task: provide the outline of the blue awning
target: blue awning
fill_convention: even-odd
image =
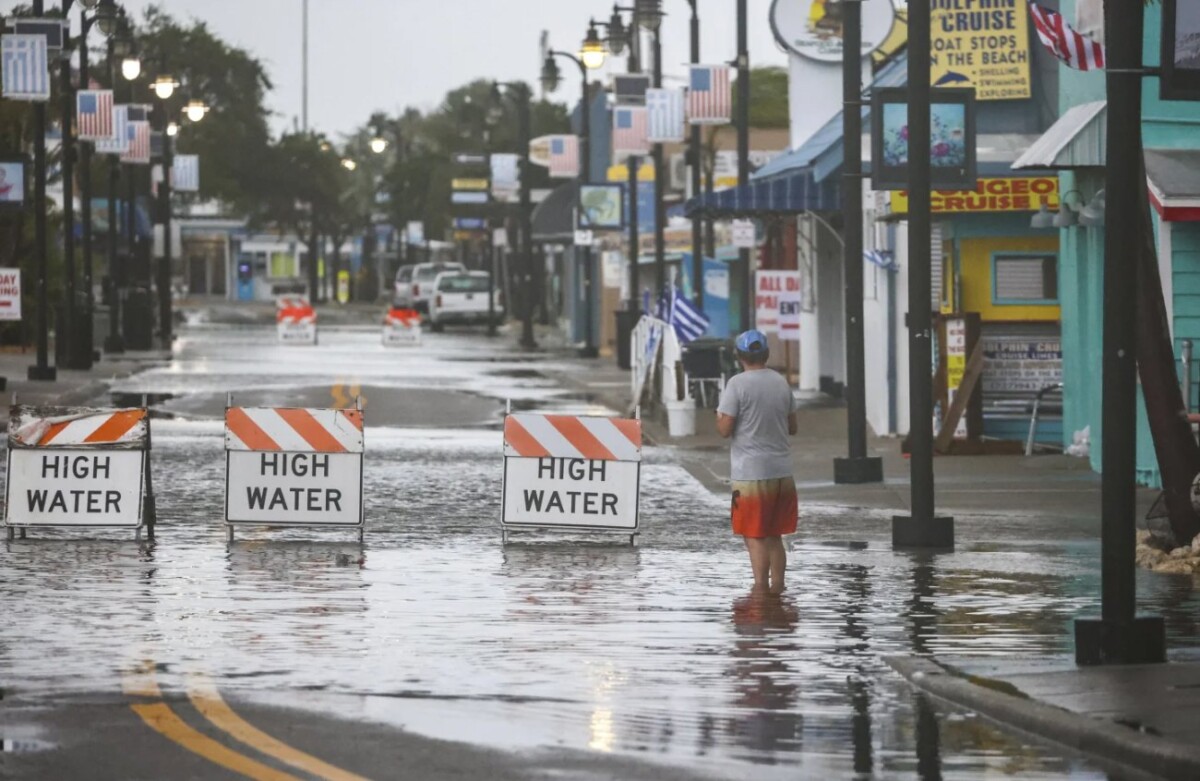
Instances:
[[[780,176],[767,180],[753,181],[745,187],[736,187],[689,199],[684,207],[688,217],[701,216],[718,218],[783,216],[797,214],[807,211],[838,209],[839,195],[833,183],[819,183],[814,180],[810,172],[801,170],[786,176]]]

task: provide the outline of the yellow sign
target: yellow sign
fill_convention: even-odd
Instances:
[[[975,191],[947,191],[935,190],[932,195],[931,203],[932,213],[981,213],[1038,211],[1043,204],[1052,211],[1059,207],[1058,177],[1019,177],[1011,178],[979,179]],[[892,214],[908,213],[908,191],[894,191],[889,194]]]
[[[629,170],[627,164],[623,163],[617,165],[613,165],[608,168],[606,174],[607,181],[612,182],[627,182]],[[655,179],[653,162],[641,162],[638,168],[638,181],[645,182],[653,182]]]
[[[452,180],[452,189],[462,191],[484,191],[489,189],[489,182],[487,179],[473,178],[456,178]]]
[[[1031,97],[1029,34],[1027,4],[1021,0],[944,0],[933,3],[931,39],[932,49],[931,77],[934,86],[957,87],[974,87],[977,101],[995,100],[1026,99]]]

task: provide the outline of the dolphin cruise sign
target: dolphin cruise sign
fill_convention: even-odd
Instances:
[[[973,87],[978,101],[1025,99],[1031,98],[1030,56],[1027,0],[931,0],[932,10],[931,42],[932,46],[931,78],[934,86]]]

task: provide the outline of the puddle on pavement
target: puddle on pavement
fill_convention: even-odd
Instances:
[[[943,777],[1100,778],[1086,764],[1005,734],[980,721],[924,704],[881,660],[905,652],[1049,659],[1071,654],[1071,620],[1098,606],[1098,546],[1094,538],[1051,540],[1037,519],[958,523],[959,539],[981,542],[935,558],[891,552],[889,515],[806,509],[792,552],[789,591],[770,601],[750,596],[746,553],[728,531],[727,498],[705,491],[664,449],[648,448],[642,470],[640,546],[550,536],[554,542],[501,546],[499,528],[501,449],[497,432],[478,429],[369,429],[365,472],[366,544],[360,547],[346,531],[245,529],[226,547],[222,524],[224,468],[220,421],[155,420],[153,469],[161,519],[156,544],[136,546],[120,533],[89,540],[75,534],[38,529],[37,540],[8,542],[0,558],[6,614],[0,664],[26,699],[40,694],[120,691],[121,672],[153,659],[164,691],[181,695],[191,672],[204,671],[234,695],[392,723],[423,734],[508,748],[563,747],[632,754],[730,777]],[[1174,580],[1139,572],[1140,608],[1164,616],[1172,649],[1197,648],[1197,593]],[[333,361],[356,338],[368,353],[374,336],[342,334],[303,359]],[[245,367],[237,382],[250,382],[299,352],[281,350]],[[190,334],[190,361],[218,360],[230,351]]]

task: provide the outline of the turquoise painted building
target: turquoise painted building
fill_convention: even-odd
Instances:
[[[1059,170],[1063,198],[1083,224],[1060,228],[1060,280],[1064,395],[1063,444],[1070,445],[1076,431],[1090,430],[1090,459],[1094,470],[1101,471],[1101,389],[1104,231],[1102,214],[1105,148],[1105,76],[1102,71],[1084,72],[1060,66],[1059,83],[1060,120],[1013,167]],[[1192,202],[1200,203],[1200,151],[1200,109],[1200,103],[1159,100],[1159,79],[1150,76],[1143,81],[1143,138],[1164,296],[1178,358],[1183,340],[1193,340],[1200,348],[1200,211]],[[1138,405],[1138,475],[1141,482],[1155,487],[1161,482],[1143,403]],[[1082,31],[1101,37],[1103,32],[1087,28],[1103,15],[1101,0],[1062,0],[1060,7],[1065,19]],[[1149,68],[1159,64],[1161,8],[1154,4],[1146,6],[1144,61]],[[1193,366],[1193,391],[1188,408],[1196,410],[1200,375]]]

